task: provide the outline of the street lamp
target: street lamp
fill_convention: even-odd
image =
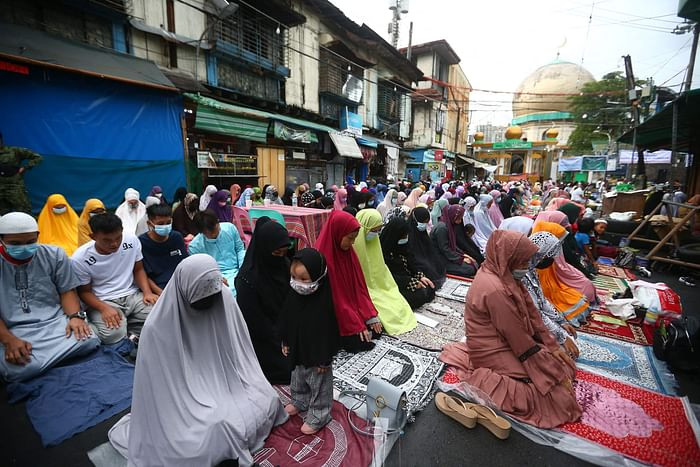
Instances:
[[[198,82],[198,66],[201,47],[201,43],[206,35],[220,22],[232,16],[238,10],[239,6],[237,3],[230,2],[227,0],[213,0],[212,2],[216,7],[220,9],[219,13],[215,15],[214,21],[205,28],[197,42],[195,58],[195,63],[194,74],[195,82]]]

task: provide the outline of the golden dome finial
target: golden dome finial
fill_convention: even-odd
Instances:
[[[521,127],[516,125],[515,126],[511,126],[506,129],[505,136],[506,140],[519,140],[521,137],[523,132]]]

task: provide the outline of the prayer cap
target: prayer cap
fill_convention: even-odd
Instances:
[[[39,229],[36,220],[31,216],[22,212],[12,212],[0,217],[0,235],[9,234],[17,234],[38,232]]]
[[[140,196],[139,192],[132,188],[130,188],[125,191],[125,195],[124,196],[127,201],[135,200],[139,200]]]

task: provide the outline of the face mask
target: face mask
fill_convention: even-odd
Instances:
[[[128,204],[129,209],[132,210],[136,210],[138,206],[137,204]]]
[[[535,266],[538,269],[545,269],[552,265],[554,261],[554,258],[545,258],[539,263]]]
[[[366,207],[366,203],[360,203],[358,206],[359,209],[364,209]]]
[[[366,240],[369,241],[376,239],[379,235],[379,233],[377,232],[368,232],[366,235]]]
[[[512,271],[512,273],[513,277],[517,280],[522,280],[526,275],[528,271],[527,269],[516,269]]]
[[[97,215],[101,214],[103,213],[89,213],[89,217],[91,218]]]
[[[277,198],[279,195],[280,194],[276,191],[272,193],[272,197],[275,198]]]
[[[219,293],[214,294],[191,303],[191,306],[195,309],[200,311],[208,309],[212,307],[221,294],[221,292],[217,292]]]
[[[161,193],[156,193],[155,196],[159,198],[162,198],[163,194]]]
[[[5,249],[9,256],[17,260],[26,260],[32,257],[36,252],[38,248],[38,243],[32,243],[34,244],[20,245],[5,245]]]
[[[166,225],[156,225],[154,226],[154,230],[156,234],[162,237],[168,237],[172,230],[172,224],[168,224]]]
[[[416,226],[419,231],[426,231],[427,229],[428,223],[417,223],[417,226]]]
[[[391,205],[395,207],[396,206],[398,201],[397,198],[392,198],[391,201]]]
[[[401,238],[403,239],[399,239],[397,243],[399,244],[397,245],[404,245],[408,243],[408,238]]]
[[[319,285],[319,281],[311,282],[304,282],[298,281],[292,278],[290,281],[290,286],[294,291],[300,295],[310,295],[314,293],[318,290]]]
[[[67,212],[67,207],[62,207],[64,208],[54,208],[52,209],[55,214],[62,214]]]
[[[222,207],[225,207],[226,205],[226,201],[221,201],[217,203],[219,204],[218,205]]]

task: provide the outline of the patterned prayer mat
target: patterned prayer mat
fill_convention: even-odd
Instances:
[[[370,351],[353,354],[342,351],[335,357],[333,364],[334,387],[339,391],[354,390],[365,392],[370,377],[380,377],[405,391],[408,399],[408,412],[412,414],[423,409],[431,401],[433,385],[444,365],[437,358],[438,353],[422,349],[388,336],[383,336],[379,339],[374,341],[376,347]]]
[[[606,291],[610,294],[618,292],[624,292],[628,287],[626,280],[607,276],[599,274],[594,277],[592,281],[596,288],[601,290]]]
[[[674,388],[677,384],[673,375],[668,369],[665,363],[655,358],[652,347],[637,345],[603,337],[584,334],[578,334],[577,343],[580,350],[580,355],[576,362],[578,367],[609,377],[616,380],[668,395],[676,395]]]
[[[418,322],[418,326],[411,331],[397,336],[398,339],[428,350],[440,351],[445,344],[459,341],[463,339],[465,326],[464,319],[464,302],[437,297],[431,302],[423,305],[415,311]]]
[[[647,346],[653,345],[653,331],[650,326],[646,325],[635,324],[628,321],[626,322],[615,317],[607,311],[602,310],[592,313],[588,318],[587,324],[581,326],[578,330],[585,333],[599,335],[626,342]],[[625,324],[619,324],[607,322],[596,319],[596,315],[621,322]]]
[[[305,435],[300,431],[304,419],[299,415],[293,416],[285,423],[273,429],[266,441],[264,447],[254,455],[254,462],[262,467],[301,465],[308,467],[317,466],[369,466],[373,458],[374,446],[374,439],[369,436],[362,435],[353,430],[348,421],[346,408],[339,402],[333,401],[331,422],[314,435]],[[291,403],[289,386],[275,386],[283,405]],[[364,426],[365,422],[353,413],[350,413],[356,426]]]
[[[443,286],[435,292],[436,296],[447,299],[461,301],[463,304],[466,300],[466,296],[472,281],[448,277],[447,278]]]
[[[629,279],[633,280],[637,277],[632,273],[625,269],[620,267],[602,264],[597,264],[598,272],[600,274],[611,277],[622,279]]]

